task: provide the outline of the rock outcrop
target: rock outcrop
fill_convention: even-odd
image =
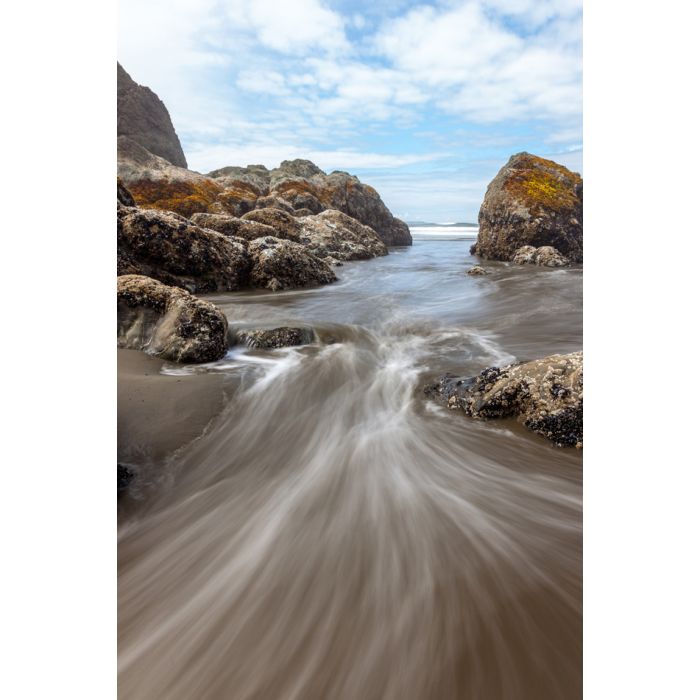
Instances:
[[[439,379],[436,383],[425,388],[426,394],[445,404],[448,408],[462,411],[468,416],[485,419],[515,417],[529,429],[545,437],[558,446],[583,446],[583,352],[577,352],[566,355],[554,355],[529,362],[514,364],[501,368],[493,367],[485,370],[476,377],[464,378],[448,374]]]
[[[390,213],[375,190],[348,173],[336,172],[327,175],[308,160],[284,161],[279,168],[268,170],[262,165],[223,168],[212,172],[207,176],[173,165],[165,159],[154,155],[131,138],[119,137],[118,142],[118,174],[133,196],[137,204],[143,207],[171,211],[187,217],[204,213],[243,217],[264,223],[269,222],[257,217],[256,212],[284,212],[296,219],[317,214],[329,209],[337,210],[372,228],[385,245],[411,245],[412,241],[408,226]]]
[[[303,345],[313,342],[314,338],[313,330],[309,328],[299,327],[280,327],[272,329],[262,329],[239,331],[235,334],[236,343],[246,345],[253,348],[269,349]]]
[[[139,144],[153,154],[161,157],[178,167],[187,168],[187,163],[182,148],[166,107],[154,92],[148,88],[137,84],[118,62],[117,67],[117,135],[126,137]]]
[[[331,257],[336,265],[336,261],[362,260],[389,254],[386,246],[374,229],[339,211],[330,209],[316,215],[304,217],[298,220],[301,225],[300,241],[314,254],[322,258]]]
[[[543,246],[536,248],[533,246],[523,246],[517,250],[512,259],[512,262],[519,265],[532,264],[549,267],[564,267],[570,265],[569,261],[554,248],[550,246]]]
[[[338,279],[327,263],[311,253],[301,244],[288,240],[272,237],[256,238],[248,244],[248,251],[251,260],[250,285],[276,291],[301,287],[331,283]]]
[[[482,266],[475,265],[466,271],[466,274],[473,276],[483,276],[487,274],[486,270]]]
[[[578,263],[583,262],[583,188],[581,176],[556,163],[527,153],[513,155],[489,185],[479,213],[479,232],[477,241],[472,248],[472,253],[487,259],[510,261],[518,250],[524,246],[542,247],[551,246],[571,262]]]
[[[169,286],[149,277],[138,275],[125,275],[117,278],[118,325],[117,338],[119,347],[137,349],[162,358],[176,362],[197,363],[215,361],[224,356],[227,350],[228,323],[224,314],[211,303],[198,298],[181,289]]]
[[[248,284],[250,266],[250,258],[244,245],[212,230],[201,228],[185,218],[173,213],[122,206],[117,216],[117,273],[146,275],[169,285],[177,286],[192,292],[237,291]]]

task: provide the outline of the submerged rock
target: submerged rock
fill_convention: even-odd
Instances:
[[[327,210],[317,215],[304,217],[300,220],[302,227],[300,240],[312,253],[324,259],[330,257],[337,261],[361,260],[389,254],[386,246],[375,231],[370,227],[337,210]]]
[[[280,290],[334,282],[338,279],[327,263],[311,253],[302,245],[292,241],[268,236],[251,241],[248,246],[248,250],[252,264],[250,275],[251,285],[276,291]]]
[[[513,257],[512,262],[519,265],[532,264],[549,267],[564,267],[570,265],[569,260],[563,256],[554,248],[550,246],[543,246],[536,248],[533,246],[523,246],[517,250]]]
[[[583,352],[577,352],[566,355],[554,355],[529,362],[513,364],[502,368],[492,367],[481,372],[477,377],[463,378],[452,375],[445,375],[434,384],[425,388],[425,393],[445,404],[448,408],[462,411],[468,416],[485,419],[515,417],[529,429],[545,437],[558,446],[583,446]]]
[[[140,274],[155,278],[166,284],[177,286],[195,292],[232,291],[238,290],[247,284],[250,267],[250,259],[244,245],[212,230],[199,227],[187,219],[173,213],[124,207],[117,221],[118,274]]]
[[[181,289],[169,286],[149,277],[138,275],[125,275],[117,278],[118,329],[117,340],[119,347],[137,349],[167,360],[178,362],[197,363],[214,361],[224,356],[227,350],[228,323],[224,314],[210,302],[200,299]]]
[[[486,270],[482,266],[475,265],[466,271],[466,274],[474,276],[480,276],[488,274]]]
[[[238,331],[235,335],[237,344],[243,344],[255,348],[276,348],[309,344],[314,341],[314,334],[312,329],[301,327],[280,327],[267,330],[262,329],[258,330],[252,330]]]
[[[477,241],[472,248],[473,253],[487,259],[510,261],[516,252],[524,246],[542,247],[551,246],[572,262],[579,263],[583,261],[583,189],[581,176],[554,162],[526,153],[513,155],[489,185],[479,213],[479,232]]]

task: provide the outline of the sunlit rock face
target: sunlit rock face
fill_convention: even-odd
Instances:
[[[537,248],[549,246],[570,262],[579,263],[583,262],[583,181],[579,175],[556,163],[527,153],[513,155],[489,185],[479,213],[479,232],[477,242],[472,248],[472,253],[487,259],[511,261],[518,250],[526,246]]]

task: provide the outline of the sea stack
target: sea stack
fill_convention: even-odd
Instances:
[[[486,259],[511,261],[518,250],[526,246],[537,248],[549,246],[571,263],[583,262],[583,181],[580,175],[555,162],[523,152],[512,156],[489,185],[479,213],[479,232],[477,241],[470,252]]]
[[[167,109],[164,104],[152,90],[135,82],[118,62],[117,64],[117,136],[130,139],[154,155],[159,156],[176,166],[186,168],[187,164],[183,150]]]

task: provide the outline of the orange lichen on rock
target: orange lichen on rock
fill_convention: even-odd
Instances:
[[[514,196],[523,201],[525,205],[532,209],[537,209],[542,206],[556,209],[576,206],[576,197],[574,189],[576,184],[582,182],[581,176],[554,162],[540,157],[529,154],[518,162],[504,183],[504,189]]]
[[[129,183],[129,188],[137,204],[141,207],[175,212],[188,218],[195,213],[209,211],[211,206],[215,204],[221,192],[220,186],[210,180],[204,179],[196,181],[188,180],[157,180],[144,179]]]

